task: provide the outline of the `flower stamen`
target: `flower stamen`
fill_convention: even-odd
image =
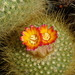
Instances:
[[[49,40],[50,38],[50,34],[48,33],[44,33],[43,36],[43,40]]]
[[[34,45],[38,42],[38,37],[35,35],[31,35],[30,38],[30,43]]]

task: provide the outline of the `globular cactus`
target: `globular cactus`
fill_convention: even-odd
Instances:
[[[2,28],[4,27],[5,29],[6,30],[2,30],[0,27],[1,30],[0,31],[0,45],[1,57],[2,61],[1,59],[1,64],[3,63],[3,66],[0,68],[3,70],[5,70],[7,75],[74,75],[75,69],[75,44],[74,42],[75,40],[73,35],[68,28],[68,26],[61,16],[58,14],[47,15],[42,13],[39,13],[39,15],[37,15],[38,13],[34,11],[34,15],[32,12],[30,15],[22,16],[21,13],[14,15],[16,14],[11,15],[11,23],[12,27],[11,25],[9,32],[8,29],[10,24],[9,20],[7,23],[5,20],[4,24],[7,26],[3,26]],[[21,32],[25,31],[24,30],[24,26],[26,30],[26,28],[30,28],[30,25],[34,25],[37,28],[42,26],[40,25],[44,25],[44,24],[48,26],[48,28],[51,28],[53,26],[54,30],[53,28],[52,31],[57,31],[56,34],[58,35],[54,35],[51,37],[56,36],[58,36],[56,40],[55,38],[55,42],[48,44],[41,46],[43,45],[38,46],[39,49],[40,46],[40,50],[38,49],[36,48],[35,50],[31,51],[28,51],[26,47],[26,45],[22,45],[22,43],[20,39],[21,35],[22,37]],[[47,53],[45,54],[47,55],[43,56],[45,49],[52,52],[48,53]],[[38,50],[39,54],[39,56],[35,56],[36,52],[36,49]],[[19,20],[17,17],[20,15]],[[6,63],[3,62],[5,62],[6,60]],[[14,21],[13,19],[14,17]],[[8,26],[6,25],[8,24]],[[6,27],[8,28],[5,28]],[[22,40],[23,42],[23,39]]]
[[[27,18],[28,15],[32,14],[32,15],[36,13],[34,12],[38,12],[35,14],[40,15],[38,14],[44,11],[44,7],[41,5],[44,5],[45,1],[43,0],[37,0],[39,1],[35,0],[10,0],[12,1],[8,0],[0,0],[0,4],[1,2],[0,7],[0,28],[4,29],[2,28],[6,29],[5,28],[7,29],[8,27],[8,29],[13,25],[17,24],[17,20],[18,22],[19,23]],[[19,18],[23,17],[22,18],[22,19]],[[13,21],[12,19],[13,17]],[[17,15],[19,16],[16,16]]]
[[[8,61],[9,67],[7,71],[9,72],[6,74],[11,75],[11,74],[22,75],[51,75],[49,74],[54,75],[71,75],[75,70],[74,71],[75,67],[73,66],[75,66],[74,62],[75,56],[74,57],[75,51],[74,53],[75,48],[74,47],[75,43],[73,42],[74,40],[72,35],[73,34],[69,32],[68,28],[66,28],[66,24],[65,23],[60,21],[61,20],[57,20],[57,16],[56,18],[50,17],[44,15],[43,17],[41,14],[41,17],[38,17],[35,19],[27,21],[28,28],[31,25],[36,25],[34,26],[38,27],[43,24],[47,24],[49,28],[50,27],[53,26],[56,31],[57,31],[58,35],[58,37],[56,41],[52,44],[54,46],[50,48],[52,48],[52,52],[47,55],[46,56],[42,58],[43,57],[34,56],[31,52],[26,50],[26,48],[19,39],[21,35],[20,33],[23,29],[25,27],[25,23],[21,28],[21,24],[17,26],[13,27],[11,32],[7,33],[7,31],[4,33],[2,33],[6,35],[4,36],[1,35],[1,42],[0,44],[3,45],[3,44],[6,46],[2,46],[1,50],[3,51],[3,55],[2,53],[3,56],[4,52],[6,57],[3,58],[3,61],[4,59],[7,63]],[[41,45],[42,54],[45,47],[45,46],[43,47]],[[4,69],[7,68],[8,65],[6,65],[2,68]],[[5,41],[2,41],[3,40]]]

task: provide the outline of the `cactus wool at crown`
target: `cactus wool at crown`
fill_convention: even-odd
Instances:
[[[39,13],[37,16],[37,10],[34,15],[33,13],[29,15],[28,13],[26,16],[22,16],[25,14],[23,12],[15,15],[15,14],[11,13],[14,15],[12,16],[11,14],[11,24],[13,24],[8,32],[8,28],[10,24],[10,21],[7,22],[5,21],[2,23],[6,25],[6,26],[2,27],[4,28],[5,27],[5,30],[0,29],[0,42],[1,60],[1,65],[3,62],[3,66],[1,66],[1,69],[4,70],[6,75],[74,75],[75,69],[74,71],[75,67],[74,68],[75,64],[75,47],[74,38],[72,34],[69,30],[66,23],[64,22],[61,16],[57,14],[53,14],[48,16],[44,14]],[[18,18],[17,18],[20,14],[19,21]],[[20,10],[19,8],[18,10]],[[17,11],[16,9],[15,11]],[[14,17],[15,16],[15,19]],[[8,24],[8,27],[7,25]]]

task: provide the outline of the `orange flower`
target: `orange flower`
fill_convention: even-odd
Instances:
[[[47,45],[52,43],[56,40],[57,36],[57,31],[52,28],[54,27],[51,27],[48,29],[47,25],[41,25],[43,26],[39,27],[39,30],[42,36],[42,43],[43,45]]]
[[[27,50],[34,50],[39,46],[41,45],[41,39],[42,41],[41,35],[38,29],[39,28],[37,28],[34,26],[30,26],[30,28],[26,28],[26,30],[22,32],[21,41],[23,41],[23,44],[27,46]]]

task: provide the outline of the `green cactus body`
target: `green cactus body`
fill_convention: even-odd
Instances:
[[[10,36],[9,40],[11,41],[7,42],[9,44],[5,47],[3,48],[7,50],[5,52],[8,57],[6,60],[9,59],[8,63],[10,64],[11,68],[8,74],[11,72],[15,72],[18,75],[51,75],[49,74],[54,75],[67,75],[65,74],[66,70],[70,69],[70,65],[75,62],[73,60],[74,55],[73,57],[74,52],[73,54],[74,50],[74,45],[71,33],[70,33],[66,27],[62,27],[64,26],[64,23],[62,22],[57,21],[57,20],[56,18],[53,22],[51,19],[52,18],[44,17],[41,18],[37,19],[39,18],[37,18],[36,22],[34,21],[28,24],[33,24],[37,26],[40,26],[43,22],[43,24],[47,24],[50,28],[50,26],[54,26],[55,30],[59,31],[58,32],[58,37],[55,43],[52,44],[54,45],[53,52],[43,58],[38,57],[40,58],[38,58],[30,54],[28,50],[27,52],[26,49],[24,45],[22,45],[20,40],[19,40],[21,28],[18,27],[18,30],[17,27],[15,31],[14,29],[15,29],[14,27],[13,32],[9,35],[8,33],[9,38]],[[12,36],[11,34],[12,34],[14,35]],[[18,32],[15,32],[16,31]],[[42,50],[42,47],[41,48]]]
[[[11,18],[12,19],[11,24],[13,26],[9,27],[10,23],[10,19],[9,17],[9,21],[2,24],[4,24],[7,26],[2,26],[7,29],[3,32],[2,31],[1,27],[0,30],[1,28],[0,34],[1,32],[0,37],[0,44],[2,47],[1,46],[0,50],[4,51],[3,52],[1,55],[5,57],[1,58],[8,63],[4,65],[5,66],[1,68],[4,70],[7,70],[7,75],[69,75],[74,74],[75,65],[74,63],[75,55],[74,57],[75,51],[74,53],[75,47],[74,48],[75,44],[73,41],[74,39],[71,32],[68,30],[67,25],[63,20],[62,22],[62,18],[58,15],[53,14],[50,16],[44,15],[46,14],[41,14],[37,15],[38,10],[37,12],[33,12],[36,14],[33,14],[33,13],[29,15],[25,14],[27,15],[23,17],[24,12],[20,11],[21,12],[23,13],[16,14],[16,16],[15,18],[15,14],[12,13]],[[42,58],[40,57],[36,57],[30,53],[30,52],[26,50],[26,48],[19,39],[21,35],[20,33],[22,32],[24,27],[30,27],[28,26],[33,25],[37,27],[41,26],[43,24],[47,24],[49,28],[50,27],[53,26],[56,31],[57,29],[58,35],[58,37],[56,41],[52,44],[53,46],[52,51],[53,49],[53,52],[49,54]],[[11,28],[10,29],[8,32],[7,28]],[[43,48],[41,45],[41,50],[43,50]],[[19,20],[17,17],[20,15]],[[15,13],[17,11],[16,9]],[[19,8],[18,11],[20,10]],[[14,1],[16,0],[12,0]],[[8,27],[7,25],[8,23]]]

